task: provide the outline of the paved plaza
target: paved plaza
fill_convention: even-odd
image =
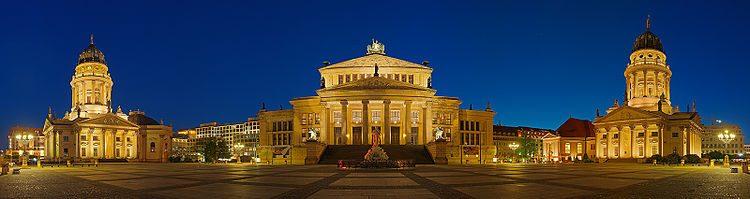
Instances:
[[[410,170],[338,170],[332,165],[292,166],[269,166],[209,164],[140,164],[104,164],[99,167],[71,168],[35,168],[22,170],[21,174],[0,176],[0,197],[5,198],[74,198],[275,198],[480,198],[750,198],[750,175],[730,173],[728,168],[689,167],[675,167],[627,164],[523,165],[511,164],[478,166],[422,165]]]

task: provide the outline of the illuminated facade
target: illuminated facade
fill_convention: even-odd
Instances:
[[[255,156],[260,142],[260,122],[258,118],[248,118],[246,122],[227,124],[222,124],[214,122],[202,124],[194,129],[196,133],[196,140],[212,137],[218,137],[226,141],[228,146],[232,147],[233,158],[240,156]],[[192,151],[200,153],[200,152],[197,148]]]
[[[114,113],[111,104],[111,90],[113,83],[103,54],[93,43],[93,36],[92,42],[79,56],[78,63],[75,68],[75,72],[70,83],[72,94],[71,111],[66,113],[63,118],[56,118],[51,111],[45,121],[43,132],[48,150],[45,151],[46,161],[57,161],[87,159],[126,159],[134,161],[151,162],[166,162],[171,150],[171,127],[163,125],[148,117],[142,111],[132,111],[125,115],[119,107]]]
[[[514,156],[515,152],[511,147],[510,149],[510,144],[517,143],[518,137],[530,137],[535,139],[538,151],[536,155],[544,155],[542,148],[542,139],[545,135],[556,132],[553,130],[547,129],[543,129],[528,127],[516,127],[497,125],[493,125],[493,142],[497,150],[498,156],[501,158],[508,158]]]
[[[275,159],[267,162],[280,162],[297,164],[314,163],[319,156],[318,144],[327,145],[368,145],[374,142],[387,145],[428,145],[436,140],[436,133],[441,133],[448,146],[445,159],[448,163],[464,163],[475,164],[491,159],[496,154],[492,139],[492,123],[495,113],[488,107],[484,110],[459,109],[461,102],[458,98],[438,96],[431,85],[433,68],[427,66],[428,63],[418,64],[391,57],[385,55],[385,45],[376,41],[367,47],[367,52],[365,56],[334,64],[324,63],[324,67],[317,69],[320,73],[320,87],[316,96],[296,98],[291,101],[292,109],[270,111],[263,107],[258,114],[260,119],[260,139],[262,160]],[[314,132],[318,140],[314,143],[306,143],[311,136],[310,132]]]
[[[728,154],[740,154],[744,153],[743,145],[744,141],[744,137],[742,134],[742,129],[735,125],[704,125],[702,136],[702,153],[705,154],[715,151]],[[725,143],[719,139],[718,135],[725,133],[736,136],[731,142]]]
[[[596,149],[595,128],[591,121],[572,118],[569,118],[566,122],[561,125],[555,132],[545,135],[543,139],[543,153],[547,161],[560,161],[565,160],[569,161],[576,160],[583,160],[584,155],[586,155],[591,159],[595,159]]]
[[[42,128],[16,127],[11,127],[11,129],[8,137],[9,141],[9,147],[5,154],[11,155],[15,155],[26,154],[38,156],[45,156],[44,149],[45,151],[45,138],[42,133]],[[20,140],[25,138],[31,140],[25,144]]]
[[[658,153],[663,156],[674,153],[681,155],[692,154],[701,155],[701,139],[702,125],[694,103],[692,111],[689,107],[681,113],[678,106],[672,107],[670,84],[672,74],[671,67],[666,62],[666,57],[660,40],[649,30],[647,25],[646,31],[636,39],[630,58],[630,62],[625,70],[626,90],[624,103],[615,102],[605,115],[600,117],[598,111],[594,124],[597,130],[596,135],[596,145],[597,157],[610,159],[623,158],[647,158]]]

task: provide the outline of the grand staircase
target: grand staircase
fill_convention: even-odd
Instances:
[[[320,158],[319,164],[337,164],[339,160],[349,160],[362,161],[366,153],[370,149],[371,145],[328,145]],[[390,160],[413,160],[418,164],[434,164],[432,158],[424,145],[380,145],[388,155]]]

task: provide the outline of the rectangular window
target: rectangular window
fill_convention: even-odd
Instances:
[[[581,143],[577,143],[576,147],[578,148],[576,150],[578,154],[582,154],[583,152],[583,144]]]
[[[93,156],[96,157],[98,156],[98,148],[93,148]]]
[[[399,80],[400,76],[399,74],[394,74],[394,78],[397,82]]]
[[[63,150],[63,154],[66,158],[69,154],[68,153],[68,148],[64,148]]]
[[[379,124],[381,120],[381,111],[374,110],[372,111],[371,112],[372,117],[371,115],[372,121],[370,121],[374,124]]]
[[[320,115],[319,113],[318,113],[313,114],[315,115],[315,124],[320,124],[320,118],[321,120]]]
[[[115,151],[115,155],[116,157],[120,157],[120,150],[118,147]]]
[[[607,134],[603,134],[602,137],[602,139],[607,139]]]
[[[644,137],[645,133],[643,132],[639,132],[638,135],[638,137]]]
[[[638,145],[638,155],[640,156],[644,156],[644,146],[642,145]]]
[[[464,122],[466,121],[460,121],[459,124],[460,124],[460,128],[458,129],[462,130],[465,130],[465,127]]]
[[[390,113],[391,114],[390,117],[391,123],[398,124],[396,123],[400,123],[400,110],[391,110]]]
[[[602,148],[602,155],[603,157],[607,157],[608,155],[608,151],[606,145],[603,145]]]
[[[393,79],[393,74],[387,74],[387,78],[389,79]]]
[[[566,154],[570,154],[571,152],[571,147],[570,143],[565,143],[565,152]]]
[[[117,137],[115,138],[117,142],[120,142],[121,140],[121,138],[119,137]]]
[[[353,74],[352,77],[352,81],[354,81],[358,80],[358,75],[357,74]]]
[[[69,137],[67,136],[63,136],[63,141],[68,142],[69,141]]]
[[[360,74],[360,79],[365,79],[366,75],[364,74]]]
[[[342,115],[341,111],[333,111],[333,120],[335,124],[341,124],[342,120],[341,119]]]
[[[306,125],[307,123],[307,114],[302,114],[301,117],[301,123],[302,125]]]
[[[619,138],[619,134],[618,133],[614,133],[616,134],[613,134],[613,139],[615,139]]]
[[[413,85],[414,81],[414,75],[409,75],[409,81],[408,79],[409,83],[412,83]]]
[[[344,76],[342,75],[338,75],[338,84],[343,84],[344,82]]]
[[[84,141],[87,140],[86,136],[85,135],[81,135],[80,138],[80,140]]]
[[[352,123],[356,124],[360,124],[362,121],[362,111],[360,110],[353,110],[352,113]]]
[[[351,76],[352,75],[348,74],[346,76],[346,82],[350,82],[351,78]]]
[[[672,137],[678,137],[679,135],[679,133],[672,133]]]
[[[651,136],[656,137],[658,137],[658,132],[653,132],[652,131]]]
[[[407,79],[406,74],[401,74],[401,81],[403,82],[407,82]]]
[[[411,121],[414,125],[415,124],[419,122],[419,111],[411,111]]]
[[[93,137],[93,141],[99,141],[98,136],[93,136],[92,139]]]
[[[126,138],[127,142],[130,142],[130,140],[131,142],[130,137],[128,137]]]
[[[80,152],[82,157],[85,157],[86,155],[86,148],[81,148]]]

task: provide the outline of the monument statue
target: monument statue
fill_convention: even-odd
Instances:
[[[444,130],[440,127],[435,127],[435,140],[443,140],[444,138]]]

